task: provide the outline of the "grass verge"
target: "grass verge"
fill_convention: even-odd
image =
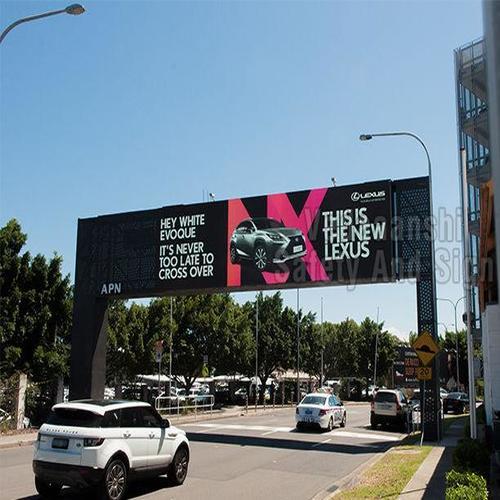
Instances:
[[[393,447],[393,448],[363,474],[358,484],[352,488],[340,492],[334,496],[335,500],[366,499],[375,499],[379,498],[390,499],[397,499],[418,468],[427,456],[432,448],[431,446],[403,445]]]

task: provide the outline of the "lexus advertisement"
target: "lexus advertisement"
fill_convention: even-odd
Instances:
[[[391,181],[380,181],[356,185],[324,188],[199,204],[167,207],[154,211],[157,239],[155,288],[159,291],[175,290],[198,291],[274,288],[302,285],[373,283],[392,280],[391,205]]]
[[[391,229],[391,181],[379,181],[347,186],[342,186],[186,205],[168,206],[152,210],[102,216],[82,221],[90,238],[99,233],[98,244],[111,239],[114,243],[97,256],[106,260],[98,268],[107,272],[95,284],[99,295],[123,295],[139,293],[144,296],[174,292],[195,293],[320,285],[373,283],[393,281]]]

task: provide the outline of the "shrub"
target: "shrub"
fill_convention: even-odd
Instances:
[[[460,441],[453,453],[453,467],[458,470],[468,472],[466,471],[474,472],[488,478],[489,472],[490,460],[490,456],[486,446],[477,440],[467,438]]]
[[[452,470],[446,474],[446,482],[447,488],[453,489],[459,486],[466,486],[471,487],[479,491],[487,491],[487,484],[485,478],[477,474],[470,472],[461,472],[456,470]]]
[[[446,500],[488,500],[488,495],[487,491],[479,491],[471,486],[459,485],[458,487],[452,488],[446,490]]]

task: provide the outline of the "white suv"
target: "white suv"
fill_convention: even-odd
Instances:
[[[33,465],[36,488],[42,497],[52,498],[58,495],[63,485],[94,488],[93,496],[113,500],[122,500],[125,496],[129,480],[140,477],[167,474],[170,484],[181,485],[186,478],[190,453],[189,444],[184,431],[171,426],[148,403],[133,401],[101,400],[82,400],[54,405],[47,422],[41,426],[35,446]]]
[[[396,425],[403,430],[408,430],[412,421],[412,406],[408,401],[406,397],[402,391],[398,390],[381,389],[375,393],[374,399],[371,403],[371,407],[370,422],[372,429],[376,428],[378,424],[385,425]]]

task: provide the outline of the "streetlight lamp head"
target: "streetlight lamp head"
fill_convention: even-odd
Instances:
[[[85,12],[85,8],[80,4],[71,4],[65,8],[66,13],[72,15],[79,15],[84,13]]]
[[[369,134],[362,134],[359,136],[359,140],[362,141],[366,141],[371,140],[373,136]]]

